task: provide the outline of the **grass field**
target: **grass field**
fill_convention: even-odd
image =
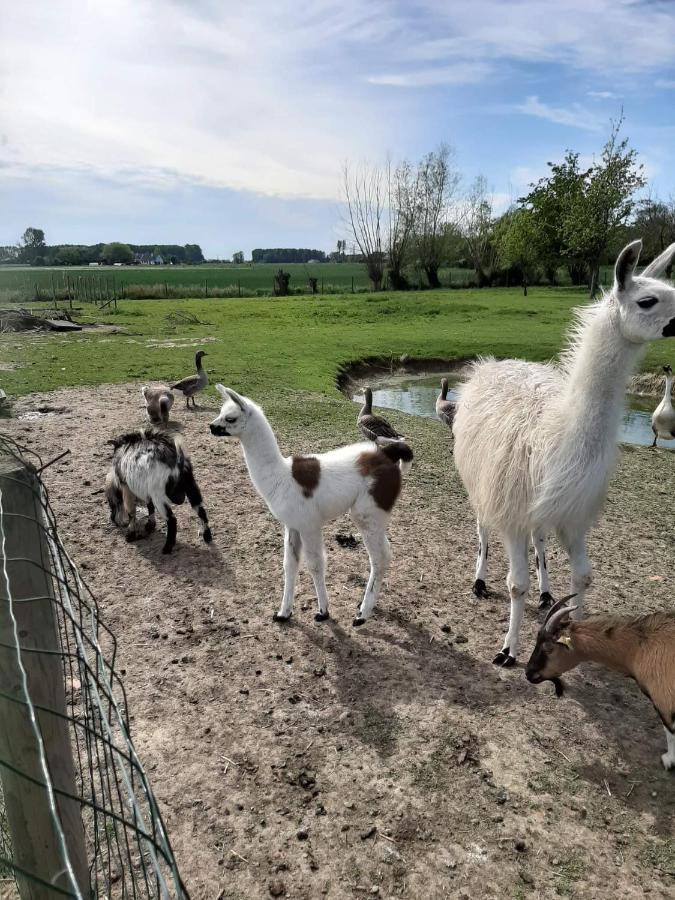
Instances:
[[[0,363],[8,370],[1,373],[0,386],[13,395],[62,386],[169,379],[188,374],[193,367],[194,346],[203,342],[208,355],[205,361],[212,381],[219,380],[261,397],[272,390],[333,391],[339,365],[369,356],[462,357],[484,353],[544,360],[557,353],[573,307],[587,301],[583,293],[567,289],[533,289],[525,299],[518,290],[500,289],[257,299],[120,301],[117,312],[101,311],[90,305],[84,307],[89,320],[120,326],[126,333],[0,335]],[[668,341],[653,344],[644,362],[645,369],[666,363],[673,355]],[[173,313],[191,314],[202,324],[189,324],[174,319]]]
[[[272,293],[274,273],[281,267],[273,264],[240,265],[109,267],[30,267],[0,266],[0,302],[24,302],[40,297],[45,298],[73,296],[77,301],[86,296],[128,292],[142,296],[177,298],[181,296],[202,297],[225,292],[234,296],[268,295]],[[308,265],[302,264],[286,264],[282,268],[291,274],[290,287],[293,293],[310,293],[309,278],[317,278],[319,293],[339,293],[349,291],[364,292],[369,290],[370,285],[364,264],[344,262]],[[459,286],[468,287],[474,284],[474,274],[470,269],[444,268],[439,271],[443,287]],[[422,273],[411,271],[408,276],[412,285],[425,285]],[[610,276],[609,270],[604,268],[601,279],[606,285]],[[561,285],[566,285],[566,272],[560,271],[559,276]]]

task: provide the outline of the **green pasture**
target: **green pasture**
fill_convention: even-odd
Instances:
[[[120,326],[122,332],[28,333],[0,335],[0,385],[10,396],[71,385],[174,379],[192,371],[195,348],[202,346],[209,353],[205,360],[212,382],[219,380],[259,399],[289,390],[334,393],[336,372],[341,364],[371,356],[396,359],[401,356],[444,359],[489,354],[544,360],[556,355],[570,320],[572,307],[587,302],[584,292],[568,289],[532,289],[527,298],[517,289],[443,291],[240,299],[119,301],[117,312],[86,305],[82,320]],[[675,352],[674,342],[662,341],[652,345],[643,366],[650,369],[671,360]]]

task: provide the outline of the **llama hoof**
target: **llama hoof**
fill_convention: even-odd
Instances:
[[[353,627],[359,627],[365,624],[366,620],[360,616],[356,616],[358,617],[355,617],[352,623]]]
[[[127,531],[125,538],[128,543],[136,542],[140,539],[141,535],[136,532],[131,532]]]
[[[538,608],[541,609],[545,609],[549,607],[553,604],[554,600],[550,593],[547,591],[541,593]]]
[[[478,598],[483,598],[483,599],[488,597],[488,592],[485,581],[482,579],[476,579],[473,585],[472,590],[473,594]]]
[[[156,527],[156,522],[152,519],[147,519],[145,525],[145,531],[146,535],[148,535],[155,531]]]
[[[210,528],[206,527],[202,535],[204,542],[208,544],[212,542],[212,533]]]
[[[667,752],[661,756],[661,760],[664,768],[665,769],[675,774],[675,755],[669,752]]]
[[[328,620],[330,616],[328,611],[324,612],[320,612],[316,613],[314,617],[315,621],[320,622]]]
[[[278,622],[286,622],[290,620],[292,614],[290,612],[288,615],[284,616],[278,613],[274,613],[273,617],[273,621]]]
[[[162,549],[162,554],[167,555],[171,554],[173,549],[173,546],[169,545],[165,545]]]
[[[511,656],[508,647],[498,653],[493,660],[493,664],[505,668],[515,667],[516,661],[515,657]]]

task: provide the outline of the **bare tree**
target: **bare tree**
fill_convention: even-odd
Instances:
[[[451,219],[460,177],[454,161],[454,151],[446,144],[441,144],[438,149],[427,154],[419,163],[416,180],[417,184],[416,246],[419,263],[426,274],[430,287],[440,287],[438,271],[445,258],[447,224]]]
[[[387,165],[387,190],[388,196],[387,211],[388,215],[387,240],[388,274],[390,286],[395,290],[404,290],[409,286],[403,270],[408,259],[415,232],[418,210],[418,185],[419,179],[409,162],[404,161],[394,168],[390,159]]]
[[[479,288],[491,283],[497,259],[497,245],[495,240],[492,198],[488,190],[486,176],[480,175],[475,178],[464,199],[464,208],[462,216],[462,230],[468,253],[471,259],[477,278]]]
[[[382,168],[365,164],[356,170],[350,169],[346,163],[343,170],[343,189],[347,212],[347,220],[356,244],[364,260],[374,290],[379,291],[383,281],[385,265],[385,236],[383,232],[385,225],[387,190],[386,180]]]

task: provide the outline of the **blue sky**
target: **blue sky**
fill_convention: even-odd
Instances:
[[[208,256],[229,257],[233,251],[258,246],[311,246],[330,250],[346,233],[340,203],[340,174],[344,162],[415,159],[444,141],[454,146],[465,187],[479,172],[487,177],[497,209],[503,208],[569,147],[589,158],[602,147],[611,120],[624,108],[626,133],[639,151],[654,193],[666,197],[675,193],[675,3],[658,0],[496,0],[396,2],[389,0],[349,0],[217,2],[213,0],[76,0],[34,0],[29,4],[5,4],[0,39],[0,244],[15,242],[27,225],[44,228],[50,244],[106,241],[200,243]]]

